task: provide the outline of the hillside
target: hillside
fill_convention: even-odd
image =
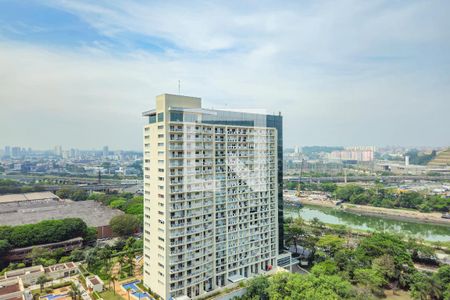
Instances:
[[[447,149],[438,153],[436,157],[428,163],[428,166],[439,167],[446,166],[450,166],[450,148]]]

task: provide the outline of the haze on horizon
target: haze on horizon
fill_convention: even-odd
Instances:
[[[450,9],[450,1],[356,1],[293,1],[280,3],[276,1],[222,2],[194,1],[190,2],[94,1],[67,1],[59,0],[25,1],[1,0],[0,5],[0,146],[15,145],[44,149],[61,144],[64,148],[99,149],[106,144],[112,149],[142,149],[142,112],[153,107],[155,96],[162,93],[176,93],[181,79],[181,94],[202,97],[205,107],[233,109],[263,109],[270,113],[281,111],[284,117],[284,139],[286,147],[312,145],[359,145],[450,146],[450,20],[447,14]]]

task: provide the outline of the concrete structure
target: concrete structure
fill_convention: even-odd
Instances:
[[[78,272],[78,268],[76,264],[72,262],[63,263],[50,266],[45,268],[41,265],[24,268],[19,269],[5,272],[4,276],[4,280],[8,280],[16,278],[20,278],[24,286],[36,285],[37,280],[40,276],[44,276],[51,280],[63,278],[75,275]]]
[[[144,285],[166,300],[181,297],[196,298],[243,279],[266,272],[276,266],[279,247],[282,247],[282,147],[282,117],[263,114],[201,109],[201,98],[163,94],[156,98],[156,109],[143,113],[150,120],[144,129]]]
[[[47,277],[53,280],[61,278],[63,278],[75,275],[78,271],[78,268],[76,264],[72,262],[67,262],[69,263],[62,263],[50,266],[45,268],[45,273]]]
[[[0,205],[13,203],[20,204],[24,202],[31,203],[35,202],[48,201],[56,201],[60,200],[59,197],[54,194],[50,192],[31,192],[33,193],[15,194],[11,194],[1,195],[0,198]]]
[[[348,147],[343,150],[338,151],[334,151],[329,154],[329,160],[350,161],[367,162],[375,160],[374,159],[374,147],[369,146],[371,147]]]
[[[112,237],[112,232],[108,222],[115,216],[123,214],[122,211],[105,206],[99,202],[90,200],[86,201],[82,201],[62,200],[54,194],[49,192],[39,192],[41,193],[12,194],[0,196],[0,225],[5,225],[14,226],[26,224],[34,224],[44,220],[49,220],[69,218],[81,218],[88,226],[97,228],[97,237],[100,238]]]
[[[86,285],[91,291],[96,292],[102,292],[104,287],[104,283],[103,282],[97,275],[93,275],[86,278]]]
[[[0,300],[20,300],[24,299],[24,287],[22,281],[18,276],[14,278],[0,280]]]
[[[59,242],[30,246],[29,247],[17,248],[11,250],[5,255],[1,258],[7,261],[17,261],[32,260],[28,257],[31,253],[33,248],[38,247],[47,249],[52,250],[62,249],[66,253],[70,252],[75,249],[82,247],[83,241],[84,240],[80,237],[75,238]]]
[[[41,265],[37,265],[39,266],[35,266],[14,270],[5,272],[4,277],[4,279],[12,279],[18,277],[22,280],[23,284],[27,286],[36,284],[37,278],[41,277],[40,276],[45,274],[45,271],[43,266]]]

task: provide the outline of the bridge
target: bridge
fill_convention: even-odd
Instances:
[[[45,176],[22,174],[12,174],[4,175],[0,174],[0,179],[9,179],[31,184],[38,184],[48,191],[55,192],[64,188],[73,188],[85,190],[91,192],[95,191],[104,192],[121,189],[125,189],[137,186],[139,185],[136,183],[122,183],[121,179],[102,179],[100,184],[97,178],[91,177],[79,178],[81,177],[60,177],[53,175],[43,175]]]
[[[427,176],[400,175],[396,176],[347,176],[346,179],[342,176],[320,177],[308,177],[288,176],[283,176],[284,181],[293,182],[315,183],[328,182],[366,182],[376,181],[387,182],[391,182],[414,181],[422,181],[420,180],[429,181],[450,181],[450,175],[434,176]]]
[[[70,188],[81,189],[90,192],[105,192],[109,191],[114,190],[124,189],[136,186],[136,184],[85,184],[81,185],[42,185],[43,188],[48,191],[55,192],[62,189],[66,188]]]
[[[52,175],[45,175],[23,174],[10,174],[4,175],[0,174],[0,179],[9,179],[29,183],[39,183],[46,184],[44,183],[53,184],[89,184],[98,183],[98,177],[75,177]],[[120,184],[122,179],[101,178],[101,182],[105,183],[116,184]]]

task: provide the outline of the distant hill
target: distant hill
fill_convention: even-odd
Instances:
[[[404,154],[409,157],[409,163],[413,165],[426,165],[435,158],[437,154],[436,150],[434,150],[429,154],[424,153],[420,153],[417,149],[413,149],[409,151]]]
[[[450,166],[450,148],[447,149],[438,153],[437,154],[435,158],[431,160],[428,164],[428,166],[432,166],[436,167],[443,166]]]

